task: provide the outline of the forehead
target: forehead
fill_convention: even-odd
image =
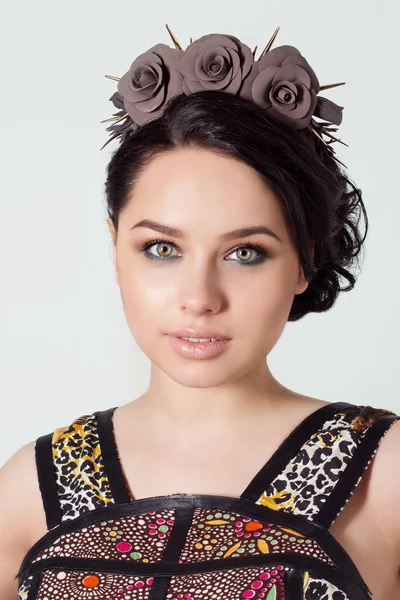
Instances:
[[[266,184],[257,171],[245,163],[233,157],[219,154],[211,150],[194,148],[179,148],[157,155],[145,168],[139,177],[132,191],[128,205],[121,218],[132,224],[133,220],[148,219],[158,220],[186,231],[203,229],[203,236],[205,231],[218,233],[239,227],[264,224],[276,230],[278,235],[284,237],[287,232],[283,214],[278,198]]]

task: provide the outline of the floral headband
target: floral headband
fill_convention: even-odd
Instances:
[[[287,45],[271,48],[280,28],[278,27],[260,56],[255,60],[256,47],[253,51],[233,35],[213,34],[205,35],[191,42],[184,51],[167,24],[166,27],[176,48],[159,43],[137,57],[122,78],[106,75],[110,79],[118,81],[117,90],[109,99],[118,110],[111,118],[101,122],[113,122],[107,129],[111,136],[101,149],[118,136],[121,143],[138,127],[160,116],[171,97],[183,94],[187,95],[202,90],[219,90],[252,100],[266,110],[271,117],[288,124],[296,130],[308,127],[329,149],[335,159],[339,162],[330,146],[335,140],[348,146],[332,134],[342,122],[342,107],[327,99],[316,95],[322,90],[344,85],[344,82],[321,86],[315,73],[307,61],[295,47]],[[323,122],[317,122],[313,117],[321,118]],[[328,136],[327,142],[321,135]]]

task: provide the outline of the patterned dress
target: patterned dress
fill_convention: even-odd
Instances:
[[[28,550],[16,575],[19,600],[368,600],[372,593],[350,556],[329,532],[329,528],[346,505],[376,452],[383,437],[400,416],[386,409],[337,402],[324,405],[305,418],[286,438],[250,482],[239,498],[209,495],[177,494],[139,499],[132,498],[126,482],[116,444],[113,425],[114,407],[75,419],[70,425],[38,438],[35,447],[38,479],[47,521],[48,532]]]

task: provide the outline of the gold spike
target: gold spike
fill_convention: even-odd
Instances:
[[[335,140],[339,142],[348,147],[349,147],[349,145],[333,135],[329,132],[325,131],[323,131],[324,135],[326,135]]]
[[[329,145],[326,142],[316,130],[311,125],[310,128],[317,137],[326,145]]]
[[[253,53],[253,59],[254,59],[256,51],[258,46],[256,45],[252,53]]]
[[[319,139],[327,146],[329,146],[326,142],[314,128],[310,126],[310,128]],[[332,156],[334,159],[344,167],[347,169],[347,166],[343,163],[336,157],[334,153],[333,152]]]
[[[190,37],[190,44],[194,43],[192,41],[192,37]]]
[[[111,79],[111,80],[120,81],[120,78],[110,75],[105,75],[105,77]]]
[[[341,82],[339,83],[331,84],[320,86],[320,91],[336,87],[343,85],[345,85],[346,82]]]
[[[113,117],[100,121],[100,123],[104,123],[114,121],[118,119],[120,117],[113,116],[115,117]]]
[[[322,130],[321,134],[322,133],[333,139],[339,142],[348,147],[349,147],[348,144],[347,144],[338,138],[333,135],[329,132],[325,130]],[[316,135],[327,145],[328,145],[318,132],[313,128],[311,126],[311,128]]]
[[[114,135],[100,148],[100,151],[104,149],[111,141],[117,137],[118,137],[119,133],[118,133]]]
[[[280,29],[280,27],[277,27],[277,28],[272,36],[270,40],[259,57],[258,60],[260,60],[260,58],[270,50],[275,39]]]
[[[175,46],[178,50],[182,50],[182,48],[179,43],[178,41],[172,32],[167,24],[166,23],[166,27],[170,35]]]
[[[128,113],[127,113],[122,116],[115,116],[108,119],[106,119],[102,121],[99,122],[102,123],[109,122],[111,121],[115,121],[115,123],[120,122],[118,121],[122,120],[128,116]]]

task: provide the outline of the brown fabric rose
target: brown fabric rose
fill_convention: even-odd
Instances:
[[[267,52],[263,57],[253,63],[251,71],[243,84],[240,95],[252,100],[265,109],[278,119],[286,122],[296,129],[302,129],[309,125],[317,103],[317,94],[320,88],[317,76],[307,61],[295,47],[287,45],[283,45]]]
[[[342,120],[342,107],[318,95],[320,86],[317,76],[307,61],[294,46],[283,45],[268,51],[255,62],[251,48],[232,35],[213,33],[200,37],[183,50],[173,37],[175,48],[159,43],[137,57],[118,83],[117,91],[110,99],[119,111],[115,115],[115,122],[107,128],[113,139],[119,137],[122,142],[138,127],[161,115],[170,99],[181,94],[189,95],[198,91],[209,90],[223,91],[249,99],[263,108],[274,118],[298,130],[309,127],[320,137],[323,132],[330,136],[326,146],[336,139],[330,132],[336,131],[330,124],[339,125]],[[319,124],[313,117],[326,121]]]
[[[164,107],[172,97],[183,92],[183,76],[181,72],[181,57],[184,51],[172,48],[165,44],[160,43],[154,46],[136,58],[128,70],[119,81],[117,88],[124,100],[124,105],[126,110],[136,124],[141,125],[161,115]]]
[[[183,89],[186,95],[203,90],[219,90],[234,94],[240,89],[242,81],[250,71],[253,60],[252,50],[235,36],[220,34],[209,34],[201,37],[190,44],[184,52],[182,59],[182,72],[184,76]]]

